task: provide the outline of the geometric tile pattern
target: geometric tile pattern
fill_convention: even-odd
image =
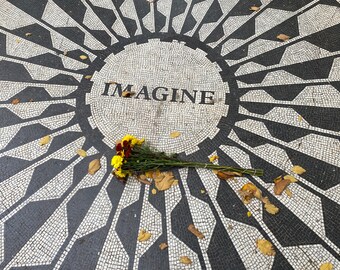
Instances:
[[[0,4],[0,269],[318,269],[323,262],[332,262],[334,269],[340,269],[340,55],[340,4],[338,0],[253,0],[160,0],[156,1],[128,0],[9,0]],[[164,192],[152,193],[154,185],[148,186],[131,177],[125,186],[112,176],[110,163],[114,142],[127,132],[146,138],[152,145],[166,152],[178,152],[181,158],[207,162],[210,155],[219,155],[218,163],[234,166],[264,168],[264,177],[241,177],[236,181],[221,182],[213,172],[202,169],[174,169],[179,184]],[[275,217],[266,212],[259,200],[243,205],[238,190],[250,180],[281,210]],[[292,197],[274,195],[273,179],[283,173],[289,173],[294,164],[306,168],[306,173],[295,176],[298,182],[291,184]],[[276,256],[265,256],[256,249],[255,241],[260,238],[268,239],[275,246]],[[88,163],[95,158],[101,159],[102,168],[93,176],[87,173]],[[187,231],[188,224],[193,224],[206,236],[200,240]],[[147,229],[153,236],[146,242],[137,242],[138,231]],[[128,100],[120,97],[122,89],[129,88],[137,94]],[[46,135],[51,135],[51,143],[39,147],[39,139]],[[188,256],[193,262],[186,267],[178,261],[181,256]],[[183,134],[174,140],[167,137],[174,129]],[[275,38],[279,34],[289,35],[290,39],[284,42]],[[82,158],[75,153],[81,147],[89,156]],[[161,251],[158,244],[168,242],[168,249]],[[257,12],[249,10],[251,6],[261,7]],[[10,102],[17,98],[21,102],[15,105]]]

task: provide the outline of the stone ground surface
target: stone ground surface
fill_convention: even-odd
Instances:
[[[340,155],[339,133],[340,123],[340,0],[162,0],[152,3],[142,0],[0,0],[0,269],[270,269],[317,269],[325,262],[333,263],[334,269],[340,269],[340,179],[339,175]],[[221,181],[210,171],[202,169],[182,169],[173,171],[180,185],[154,195],[150,191],[155,187],[143,185],[131,178],[125,186],[110,174],[114,142],[127,133],[146,138],[153,146],[170,153],[177,152],[184,159],[208,162],[208,157],[217,153],[219,164],[265,169],[264,177],[242,177],[235,181]],[[244,206],[238,191],[246,182],[252,182],[281,210],[275,215],[268,214],[258,200]],[[299,181],[288,186],[293,196],[273,194],[273,179],[282,174],[291,174],[292,165],[299,165],[307,170],[303,175],[295,175]],[[267,239],[275,246],[276,256],[262,255],[256,247],[256,239]],[[88,163],[95,158],[100,158],[102,167],[94,176],[87,174]],[[186,229],[191,222],[204,234],[206,239],[199,240]],[[137,242],[137,235],[142,228],[152,233],[152,237],[146,242]],[[119,97],[119,87],[128,87],[137,94],[131,98]],[[48,134],[53,139],[44,146],[39,146],[39,139]],[[188,256],[193,263],[187,266],[179,262],[180,256]],[[75,151],[81,148],[87,151],[87,158],[79,157]],[[169,134],[176,129],[182,135],[171,139]],[[168,242],[168,249],[161,251],[158,246],[163,242]],[[278,40],[279,33],[291,37],[286,41]],[[248,10],[252,6],[261,7],[256,11]]]

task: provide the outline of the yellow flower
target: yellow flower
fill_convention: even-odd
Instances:
[[[127,173],[125,173],[120,169],[116,170],[115,171],[116,176],[117,176],[121,178],[125,178],[127,175]]]
[[[120,168],[122,166],[123,162],[123,157],[116,155],[112,158],[111,163],[111,165],[116,169]]]
[[[143,144],[144,143],[144,139],[139,139],[136,137],[130,134],[128,134],[123,137],[122,142],[126,141],[130,143],[131,147],[135,146],[136,144],[139,145]]]

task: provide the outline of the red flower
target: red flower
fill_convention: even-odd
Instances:
[[[123,144],[124,148],[126,148],[129,144],[129,142],[125,140],[124,139]]]
[[[131,156],[131,148],[129,147],[125,152],[125,157],[128,158]]]
[[[122,151],[123,149],[121,143],[118,143],[116,146],[116,151]]]

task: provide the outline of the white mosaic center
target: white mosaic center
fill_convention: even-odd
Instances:
[[[218,131],[217,125],[222,116],[227,116],[229,106],[225,104],[226,93],[229,93],[228,84],[223,82],[219,74],[220,70],[219,66],[207,59],[205,52],[199,49],[194,50],[177,41],[171,43],[157,40],[151,40],[147,43],[138,45],[132,44],[126,46],[124,50],[115,55],[111,55],[105,59],[106,63],[100,71],[95,73],[91,79],[93,83],[92,90],[86,97],[86,103],[90,105],[92,113],[91,124],[99,129],[105,137],[104,142],[111,147],[114,147],[116,141],[127,133],[144,138],[153,146],[160,150],[171,153],[184,151],[188,154],[198,150],[197,145],[208,137],[213,138]],[[120,96],[119,89],[123,90],[129,86],[134,93],[132,97],[128,98]],[[178,131],[182,134],[176,138],[170,138],[170,132]],[[107,82],[117,82],[111,84]]]

